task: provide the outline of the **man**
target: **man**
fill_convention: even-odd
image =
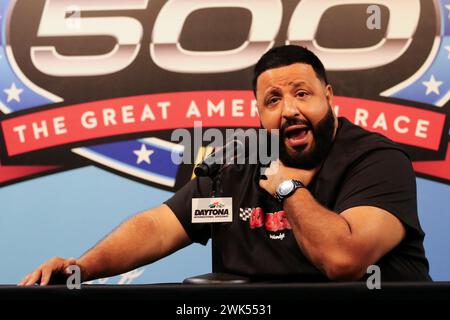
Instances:
[[[360,280],[365,277],[368,266],[375,264],[381,269],[381,279],[385,281],[430,280],[423,245],[424,234],[418,221],[414,173],[409,158],[397,145],[381,135],[369,132],[352,124],[344,118],[336,118],[333,112],[333,91],[321,61],[309,50],[296,46],[282,46],[269,50],[255,66],[253,85],[262,126],[268,130],[280,129],[280,156],[262,176],[258,165],[236,165],[225,168],[223,180],[223,196],[233,197],[233,222],[220,224],[217,231],[222,271],[245,276],[258,280],[268,279],[309,281]],[[69,265],[76,264],[81,268],[83,281],[122,273],[157,260],[193,242],[207,243],[210,233],[209,224],[191,224],[191,198],[208,197],[211,191],[211,184],[208,178],[199,178],[191,181],[161,206],[136,215],[127,221],[79,259],[53,258],[25,277],[19,284],[31,285],[37,282],[45,286],[52,275],[64,274]]]

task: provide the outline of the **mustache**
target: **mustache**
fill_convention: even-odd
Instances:
[[[303,125],[307,127],[311,130],[312,128],[311,123],[308,121],[303,119],[293,118],[288,118],[285,123],[284,122],[280,128],[280,137],[284,137],[285,135],[285,130],[289,127],[295,125]]]

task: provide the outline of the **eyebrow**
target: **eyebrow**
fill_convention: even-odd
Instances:
[[[297,88],[304,85],[308,86],[308,83],[304,81],[298,81],[294,82],[290,82],[289,85],[294,86],[292,87]]]
[[[275,93],[279,93],[280,91],[281,90],[277,87],[270,87],[269,89],[265,91],[263,95],[265,98],[270,95]]]
[[[304,86],[308,86],[309,88],[309,84],[305,81],[299,80],[301,81],[295,81],[289,82],[289,85],[296,89],[299,87]],[[264,97],[266,97],[269,95],[275,93],[277,93],[281,90],[277,87],[271,86],[268,90],[264,92]]]

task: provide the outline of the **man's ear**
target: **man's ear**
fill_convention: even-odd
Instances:
[[[325,90],[326,90],[325,95],[326,93],[326,98],[330,106],[334,107],[334,95],[332,86],[329,84],[327,84]]]

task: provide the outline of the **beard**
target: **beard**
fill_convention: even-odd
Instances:
[[[309,122],[304,120],[295,118],[288,119],[282,126],[280,130],[279,142],[280,154],[279,158],[284,165],[295,168],[308,170],[315,168],[322,163],[331,148],[333,141],[333,135],[335,127],[335,120],[330,104],[327,113],[314,128]],[[307,125],[313,136],[313,140],[311,144],[310,150],[306,151],[307,145],[298,146],[294,148],[295,152],[288,150],[288,149],[285,143],[285,129],[293,125]]]

